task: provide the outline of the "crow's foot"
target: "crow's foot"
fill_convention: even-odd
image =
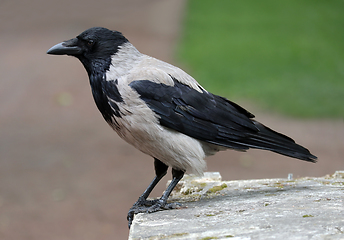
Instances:
[[[131,225],[134,218],[134,215],[140,213],[153,213],[159,211],[175,209],[181,208],[181,205],[178,203],[168,203],[164,202],[160,199],[152,200],[141,200],[139,199],[130,209],[127,216],[128,223],[129,229]]]

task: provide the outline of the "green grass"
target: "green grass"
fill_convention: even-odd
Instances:
[[[319,0],[290,0],[286,1],[266,0],[227,1],[213,0],[190,0],[188,4],[185,16],[183,33],[177,52],[177,58],[186,69],[207,89],[215,94],[222,95],[234,101],[248,100],[269,110],[292,116],[312,118],[319,117],[326,117],[339,118],[344,116],[344,1],[336,0],[327,1]]]

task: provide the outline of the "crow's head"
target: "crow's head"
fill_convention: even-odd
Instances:
[[[128,41],[120,32],[116,31],[112,31],[108,29],[99,27],[95,27],[87,30],[83,32],[75,38],[65,41],[54,46],[47,51],[48,54],[59,55],[68,55],[73,56],[79,59],[83,64],[89,74],[95,71],[100,70],[106,70],[109,66],[111,62],[111,57],[117,52],[119,47]]]

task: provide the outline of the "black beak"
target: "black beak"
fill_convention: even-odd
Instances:
[[[74,38],[67,41],[57,44],[49,49],[47,52],[47,54],[58,55],[71,55],[73,56],[78,55],[82,53],[82,48],[78,46],[78,39],[76,38]]]

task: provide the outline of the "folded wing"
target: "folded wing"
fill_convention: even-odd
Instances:
[[[281,154],[308,161],[315,162],[316,157],[311,154],[307,149],[297,144],[290,138],[274,131],[266,127],[260,123],[252,119],[253,115],[238,105],[224,98],[205,91],[201,92],[181,83],[176,79],[172,77],[175,86],[171,86],[146,80],[138,80],[130,83],[130,87],[135,90],[151,109],[159,116],[159,120],[161,125],[202,141],[238,150],[246,150],[250,148],[255,148],[269,150]]]

